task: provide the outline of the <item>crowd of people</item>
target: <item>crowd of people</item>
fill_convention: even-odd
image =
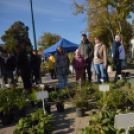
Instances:
[[[0,58],[0,67],[1,77],[5,78],[4,79],[4,83],[6,84],[9,83],[13,85],[15,81],[14,80],[14,72],[15,70],[17,74],[16,78],[17,77],[21,76],[24,85],[24,89],[30,92],[32,91],[32,83],[35,82],[37,84],[41,82],[40,73],[40,68],[41,60],[37,53],[37,51],[32,51],[29,55],[29,56],[23,51],[23,47],[19,44],[14,47],[15,51],[18,55],[17,57],[13,56],[11,52],[9,51],[3,51]],[[33,77],[34,75],[34,79]]]
[[[59,89],[63,89],[63,88],[68,86],[68,82],[69,68],[70,65],[73,65],[74,68],[76,73],[76,80],[77,82],[80,78],[82,82],[86,80],[86,71],[88,75],[88,81],[91,82],[91,78],[92,74],[91,68],[92,64],[94,68],[97,75],[97,79],[99,84],[101,84],[101,77],[103,77],[103,82],[107,82],[108,80],[108,75],[107,70],[109,62],[108,63],[107,52],[107,48],[105,44],[104,45],[100,37],[95,37],[95,45],[92,44],[88,39],[86,34],[82,34],[81,39],[82,37],[82,41],[75,53],[75,56],[71,64],[68,56],[65,52],[62,46],[58,46],[56,50],[56,57],[54,53],[51,53],[51,56],[47,59],[49,59],[49,67],[52,79],[56,79],[58,73],[58,83]],[[37,51],[33,51],[28,55],[24,52],[22,46],[19,44],[15,46],[15,51],[18,55],[17,57],[13,56],[11,52],[9,50],[8,52],[4,51],[3,50],[3,54],[0,58],[1,76],[5,77],[4,78],[5,84],[7,84],[7,81],[9,77],[10,79],[10,83],[14,84],[14,78],[13,74],[14,70],[18,70],[17,71],[18,78],[20,75],[22,79],[24,84],[24,89],[29,91],[30,93],[32,89],[32,83],[35,82],[37,84],[41,83],[40,73],[40,69],[41,59],[38,55]],[[112,45],[112,55],[114,63],[116,67],[116,74],[113,82],[115,83],[116,82],[118,77],[121,73],[121,64],[125,59],[125,52],[123,47],[120,42],[121,42],[121,35],[119,34],[115,36],[115,40]],[[35,79],[32,78],[34,77]]]
[[[95,37],[95,45],[94,45],[87,39],[87,35],[86,34],[82,34],[81,39],[82,37],[82,41],[75,53],[76,54],[74,58],[72,63],[71,64],[67,55],[64,51],[62,47],[63,46],[58,46],[57,49],[57,54],[58,55],[54,56],[53,52],[49,58],[51,64],[49,65],[53,67],[50,68],[51,73],[51,77],[55,76],[55,68],[57,69],[58,75],[58,79],[59,89],[63,89],[64,87],[68,86],[67,81],[67,77],[69,73],[69,65],[72,64],[75,70],[76,74],[76,80],[77,82],[80,78],[82,82],[85,80],[86,80],[86,71],[88,75],[88,81],[91,82],[92,71],[91,70],[91,66],[93,63],[93,66],[97,75],[97,80],[100,85],[102,83],[101,78],[104,82],[108,82],[109,80],[107,70],[109,62],[107,56],[107,48],[105,44],[104,45],[100,37]],[[112,55],[114,63],[116,67],[116,74],[113,82],[115,83],[117,80],[118,79],[118,75],[121,75],[121,64],[125,59],[125,52],[123,47],[120,42],[121,42],[121,36],[122,35],[118,34],[115,36],[115,40],[112,45]],[[102,78],[100,77],[103,77],[103,79]]]

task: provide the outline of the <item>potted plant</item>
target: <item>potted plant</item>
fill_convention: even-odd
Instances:
[[[90,112],[90,116],[91,118],[89,122],[89,126],[86,128],[78,129],[82,131],[82,134],[88,134],[88,133],[92,134],[96,133],[103,134],[115,134],[117,131],[121,133],[121,131],[116,130],[114,127],[114,119],[116,114],[120,114],[121,112],[121,110],[114,110],[108,109],[107,105],[104,105],[100,110],[100,108],[96,110],[94,110]]]
[[[56,99],[55,99],[57,111],[59,113],[64,112],[64,99],[63,94],[59,92]]]
[[[21,118],[17,124],[16,125],[17,128],[14,130],[13,134],[31,134],[32,132],[31,124],[31,120],[28,118]]]
[[[51,114],[51,105],[48,103],[43,104],[45,105],[44,108],[45,106],[45,111],[49,114]]]
[[[37,109],[37,112],[32,114],[31,117],[32,118],[21,118],[16,126],[17,127],[14,131],[13,134],[44,134],[47,132],[45,131],[49,131],[53,130],[53,128],[50,123],[51,121],[51,119],[53,115],[51,115],[45,114],[44,116],[44,112],[43,109],[39,109],[38,111]]]
[[[57,97],[58,96],[58,92],[57,91],[53,91],[49,93],[49,97],[54,101]]]
[[[76,88],[75,90],[74,88],[75,94],[75,96],[73,97],[70,96],[70,99],[72,103],[73,103],[75,108],[76,108],[76,113],[78,117],[80,117],[84,116],[85,109],[88,109],[88,98],[89,100],[88,90],[85,88],[81,88],[83,89]]]
[[[69,98],[68,91],[68,89],[66,88],[60,91],[60,92],[65,99]]]
[[[36,90],[33,90],[31,95],[30,96],[31,103],[32,107],[37,106],[39,108],[43,107],[42,106],[42,101],[37,99],[37,94]]]
[[[10,106],[6,103],[0,108],[0,112],[1,110],[3,114],[2,115],[2,123],[3,125],[7,125],[10,124],[13,119],[14,119],[12,110],[11,110]]]

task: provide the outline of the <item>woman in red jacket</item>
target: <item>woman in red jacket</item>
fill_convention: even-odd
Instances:
[[[84,59],[81,55],[81,53],[80,49],[77,49],[76,51],[76,55],[73,60],[73,64],[72,62],[74,69],[75,67],[76,75],[76,81],[77,81],[81,78],[82,83],[84,79],[83,77],[84,75],[83,76],[84,72],[84,68],[86,67],[86,63]]]

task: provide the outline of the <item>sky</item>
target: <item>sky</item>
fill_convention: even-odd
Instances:
[[[81,32],[85,30],[87,26],[86,17],[85,15],[79,15],[75,16],[73,15],[74,7],[70,5],[75,1],[73,0],[32,0],[33,4],[34,17],[36,33],[36,40],[38,41],[40,36],[43,35],[43,32],[49,32],[51,33],[60,35],[61,37],[66,39],[74,43],[79,44],[81,40]],[[8,30],[12,24],[16,21],[22,21],[25,25],[29,27],[29,37],[33,45],[33,38],[32,21],[31,17],[30,0],[0,0],[0,37],[4,34],[4,31]],[[132,19],[127,20],[131,23],[131,22],[134,17],[134,15],[132,15]],[[84,0],[74,0],[80,3]],[[0,44],[3,44],[2,40],[0,39]]]

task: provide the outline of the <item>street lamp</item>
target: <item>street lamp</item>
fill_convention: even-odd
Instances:
[[[36,37],[35,26],[33,14],[32,1],[33,0],[30,0],[31,7],[31,11],[32,21],[33,35],[34,43],[34,50],[37,50]]]

